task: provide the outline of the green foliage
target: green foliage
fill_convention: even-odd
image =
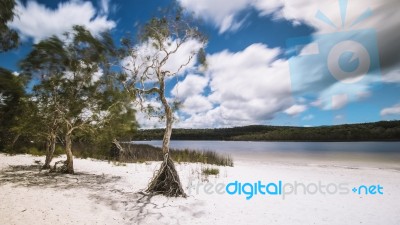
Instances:
[[[60,155],[64,154],[65,151],[64,150],[62,146],[56,145],[55,150],[53,156],[54,154],[54,157],[60,156]]]
[[[43,156],[47,153],[44,151],[42,151],[35,147],[31,147],[27,149],[26,153],[29,154],[33,155],[34,156]]]
[[[14,8],[16,4],[15,0],[1,0],[0,3],[0,53],[2,53],[17,47],[19,42],[19,38],[18,34],[15,30],[11,29],[7,26],[7,23],[13,20],[15,16]]]
[[[26,96],[24,91],[23,84],[19,77],[13,75],[10,71],[0,68],[0,94],[2,95],[2,99],[0,103],[0,151],[6,148],[12,148],[14,143],[21,133],[20,133],[25,115],[29,108],[25,102]]]
[[[203,48],[201,48],[197,55],[197,61],[198,61],[200,65],[203,65],[206,69],[207,67],[206,54]]]
[[[207,175],[218,175],[219,173],[219,169],[217,168],[210,168],[206,167],[208,168],[203,168],[202,170],[202,174]]]
[[[65,34],[65,42],[55,35],[34,45],[32,50],[20,64],[24,76],[41,81],[32,88],[32,101],[36,108],[32,113],[36,117],[31,122],[39,140],[43,142],[48,142],[50,136],[55,135],[62,139],[69,140],[66,135],[71,136],[74,140],[73,146],[79,149],[82,142],[91,147],[87,150],[78,150],[74,152],[78,157],[88,158],[93,154],[105,154],[113,138],[126,138],[137,126],[131,103],[133,96],[126,92],[121,81],[121,74],[111,70],[110,66],[116,58],[116,50],[111,37],[108,33],[103,33],[99,37],[95,37],[82,26],[74,26],[73,31]]]
[[[142,30],[141,37],[142,41],[146,41],[149,39],[153,39],[159,41],[152,44],[154,44],[156,49],[160,49],[161,47],[162,46],[158,46],[158,42],[163,42],[165,38],[169,37],[171,34],[171,32],[169,28],[169,24],[167,18],[163,17],[165,18],[153,18],[146,24]]]
[[[41,79],[41,80],[45,80],[52,76],[61,76],[66,69],[67,65],[70,64],[67,53],[64,48],[64,44],[56,35],[42,41],[37,44],[33,45],[33,49],[23,61],[21,61],[20,66],[23,70],[24,75]]]

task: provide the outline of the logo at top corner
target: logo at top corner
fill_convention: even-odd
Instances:
[[[345,93],[330,93],[333,95],[346,95],[350,98],[357,94],[355,89],[361,83],[375,81],[380,79],[379,55],[377,45],[376,31],[372,29],[350,30],[356,25],[368,18],[373,12],[369,9],[365,10],[359,17],[350,23],[346,23],[347,0],[339,0],[340,11],[341,15],[341,26],[337,25],[328,18],[323,12],[319,11],[316,14],[316,18],[331,27],[337,30],[346,28],[346,31],[335,32],[327,34],[320,34],[304,37],[293,38],[287,40],[287,44],[292,87],[293,93],[304,95],[312,95],[331,84],[336,83],[337,90],[344,90]]]

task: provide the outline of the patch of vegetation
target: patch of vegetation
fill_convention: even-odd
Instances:
[[[45,151],[42,151],[35,147],[31,147],[27,149],[26,153],[29,154],[33,155],[34,156],[44,156],[46,154]]]
[[[218,175],[219,173],[219,169],[217,168],[203,168],[202,170],[202,174],[205,175]]]
[[[171,149],[170,152],[171,158],[175,161],[179,163],[184,162],[201,163],[217,165],[224,166],[233,166],[233,162],[232,158],[228,155],[224,155],[211,151],[198,151],[186,149],[184,150]],[[155,161],[163,161],[163,156],[161,148],[155,147],[150,145],[142,144],[123,144],[125,151],[120,155],[119,160],[123,162],[132,162]]]
[[[119,156],[111,156],[110,151],[110,145],[102,147],[81,142],[73,144],[74,152],[74,156],[78,158],[92,158],[102,160],[116,161],[122,163],[144,163],[148,161],[163,161],[164,156],[161,148],[145,144],[140,144],[120,143],[124,150]],[[224,155],[211,151],[199,151],[187,149],[182,150],[174,149],[170,149],[170,155],[173,160],[178,163],[190,162],[193,163],[200,163],[223,166],[233,166],[233,160],[230,155]]]
[[[127,166],[127,164],[126,163],[122,163],[117,161],[113,161],[113,165],[116,166]]]

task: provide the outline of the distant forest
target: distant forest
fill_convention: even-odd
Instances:
[[[171,140],[223,140],[246,141],[400,141],[400,121],[381,121],[381,122],[327,126],[309,127],[272,126],[264,125],[255,125],[240,127],[212,129],[173,129]],[[161,140],[163,135],[163,129],[150,129],[148,130],[137,130],[133,137],[133,140]]]

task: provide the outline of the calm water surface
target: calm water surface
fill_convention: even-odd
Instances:
[[[171,148],[180,149],[184,149],[186,148],[200,150],[211,150],[223,153],[232,153],[230,154],[245,152],[245,153],[268,152],[303,152],[307,153],[318,152],[347,153],[345,152],[354,153],[396,153],[400,154],[400,142],[260,142],[238,141],[171,141]],[[138,141],[135,143],[142,143],[151,145],[161,147],[162,141],[154,140],[156,141]]]
[[[260,142],[238,141],[171,141],[171,148],[180,149],[209,150],[231,155],[235,158],[248,158],[259,159],[275,157],[287,158],[305,158],[309,159],[313,158],[333,160],[335,159],[348,160],[357,160],[380,161],[396,163],[400,164],[400,142]],[[153,141],[137,141],[134,143],[141,143],[161,147],[162,141],[157,140]]]

